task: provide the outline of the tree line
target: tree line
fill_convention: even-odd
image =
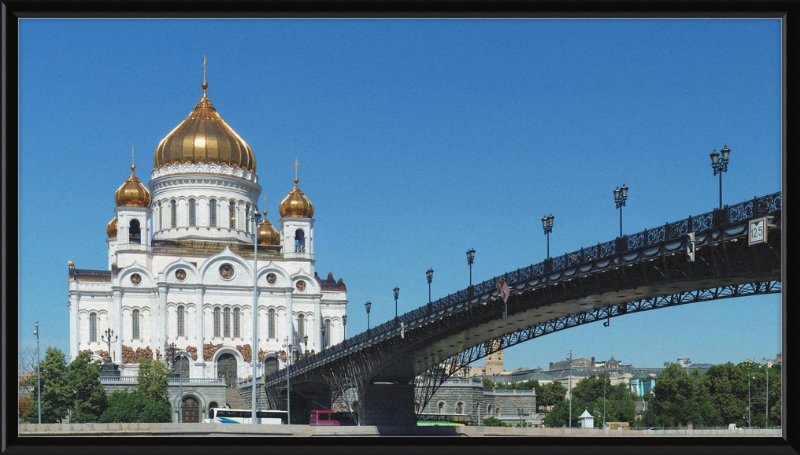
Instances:
[[[31,392],[19,398],[18,416],[20,423],[39,423],[38,380],[41,373],[41,423],[63,423],[68,417],[70,423],[159,423],[171,421],[171,410],[168,399],[168,371],[164,363],[148,358],[139,358],[138,386],[132,391],[116,391],[108,396],[99,380],[101,361],[92,361],[89,352],[82,352],[67,365],[65,353],[56,348],[47,348],[44,360],[32,366],[32,374],[19,384]]]
[[[752,362],[743,362],[737,365],[730,362],[710,367],[703,375],[696,368],[689,373],[678,364],[667,362],[664,369],[656,378],[655,387],[641,397],[631,392],[627,384],[621,383],[612,386],[608,372],[590,376],[577,381],[572,392],[572,427],[580,427],[578,417],[586,409],[594,418],[594,426],[601,429],[604,422],[628,422],[631,427],[683,427],[691,424],[693,428],[724,427],[731,424],[741,427],[773,428],[781,425],[781,364],[776,364],[769,367]],[[537,411],[549,409],[544,418],[544,424],[549,427],[569,426],[570,399],[565,398],[567,389],[556,380],[543,385],[535,380],[505,384],[496,383],[484,378],[484,388],[499,389],[535,390]],[[645,401],[645,411],[640,415],[636,415],[636,402]],[[769,380],[767,393],[767,374]]]

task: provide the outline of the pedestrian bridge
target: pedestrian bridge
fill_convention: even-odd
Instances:
[[[317,404],[330,403],[354,390],[362,423],[390,422],[405,425],[414,420],[412,403],[418,403],[421,410],[443,381],[465,366],[496,351],[551,333],[593,322],[610,323],[610,319],[628,314],[711,300],[781,292],[781,196],[779,192],[597,244],[585,246],[579,250],[497,276],[420,307],[291,365],[289,376],[293,401],[297,392]],[[285,369],[264,377],[267,398],[272,408],[286,409],[285,393],[287,374]],[[762,218],[766,234],[766,242],[749,245],[750,222]],[[505,303],[498,291],[498,280],[505,281],[511,290]],[[694,256],[690,261],[689,234],[694,234]]]

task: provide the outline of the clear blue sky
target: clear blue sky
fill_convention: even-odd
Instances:
[[[315,245],[318,273],[344,279],[348,289],[348,335],[366,329],[365,301],[372,300],[372,326],[395,316],[392,288],[399,285],[401,314],[427,302],[426,269],[434,268],[433,299],[468,286],[467,249],[475,248],[474,283],[544,259],[546,244],[539,219],[550,212],[555,216],[550,252],[559,254],[616,238],[620,226],[611,191],[624,183],[631,189],[624,215],[624,232],[632,233],[714,209],[718,203],[718,178],[713,176],[708,153],[727,144],[732,151],[729,172],[724,175],[724,203],[733,203],[781,190],[780,20],[609,20],[24,20],[20,22],[19,299],[21,346],[33,346],[34,320],[39,320],[42,342],[69,352],[67,260],[84,269],[107,269],[106,225],[114,216],[114,192],[130,173],[130,145],[136,145],[137,176],[148,183],[156,144],[184,119],[201,96],[203,54],[207,56],[208,96],[222,117],[254,150],[271,223],[278,225],[278,205],[293,187],[295,159],[299,160],[300,187],[315,205]],[[573,352],[575,357],[615,358],[639,366],[658,366],[681,357],[713,363],[775,356],[781,349],[780,295],[701,303],[615,318],[608,329],[597,323],[543,337],[505,351],[506,368],[547,366]]]

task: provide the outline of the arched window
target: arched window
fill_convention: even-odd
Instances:
[[[445,412],[445,403],[443,402],[439,402],[438,405],[438,413],[440,414],[444,414]]]
[[[298,318],[298,329],[297,327],[298,340],[302,340],[305,334],[304,331],[304,315],[299,313]]]
[[[456,413],[459,414],[463,414],[464,412],[463,402],[458,402],[456,406]]]
[[[499,418],[500,412],[500,408],[498,407],[496,408],[495,409],[495,413]]]
[[[358,412],[358,405],[359,405],[358,401],[353,401],[352,404],[352,411],[354,412]]]
[[[139,338],[139,311],[140,310],[136,309],[132,311],[132,338],[137,339]]]
[[[492,405],[490,404],[488,405],[487,406],[486,411],[487,415],[490,414],[491,414],[492,410]]]
[[[226,308],[224,309],[223,318],[223,325],[224,337],[230,337],[230,308]]]
[[[129,243],[134,243],[138,244],[141,240],[140,235],[140,224],[137,219],[133,219],[130,223],[129,228]]]
[[[275,311],[274,309],[270,309],[268,313],[268,338],[272,339],[276,338],[275,329]]]
[[[214,312],[214,336],[219,338],[220,334],[220,309],[215,307]]]
[[[229,210],[229,228],[231,229],[235,229],[236,223],[236,205],[235,201],[230,201]]]
[[[179,306],[177,310],[177,323],[178,327],[177,328],[179,337],[180,336],[185,336],[184,329],[184,308],[183,306]]]
[[[173,229],[177,226],[176,220],[177,222],[176,209],[176,201],[171,199],[170,204],[170,210],[171,222],[170,224]]]
[[[189,199],[189,226],[195,226],[196,224],[196,201],[193,199]]]
[[[163,208],[161,202],[159,202],[158,205],[158,225],[159,231],[163,229]]]
[[[215,199],[211,199],[209,204],[209,208],[210,226],[215,228],[217,224],[216,221],[217,216],[216,215],[216,201]]]
[[[239,308],[235,308],[233,312],[233,315],[234,337],[240,337],[240,312]]]
[[[331,344],[330,340],[331,336],[331,321],[332,320],[328,319],[325,321],[324,344],[325,347],[329,347]]]
[[[295,233],[295,252],[305,252],[305,241],[304,232],[302,229],[298,229]]]
[[[415,414],[419,414],[419,406],[420,406],[418,402],[415,402],[414,405],[414,412]]]
[[[246,232],[250,233],[250,225],[251,223],[246,219],[245,225],[246,229]],[[248,214],[250,213],[250,204],[248,203],[246,204],[245,213]]]
[[[92,312],[94,313],[90,313],[89,317],[90,327],[90,341],[96,342],[97,340],[96,314],[96,313]]]

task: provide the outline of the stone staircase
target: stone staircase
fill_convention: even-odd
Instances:
[[[236,387],[230,387],[226,389],[226,402],[229,408],[238,409],[251,409],[250,403],[246,402]]]

